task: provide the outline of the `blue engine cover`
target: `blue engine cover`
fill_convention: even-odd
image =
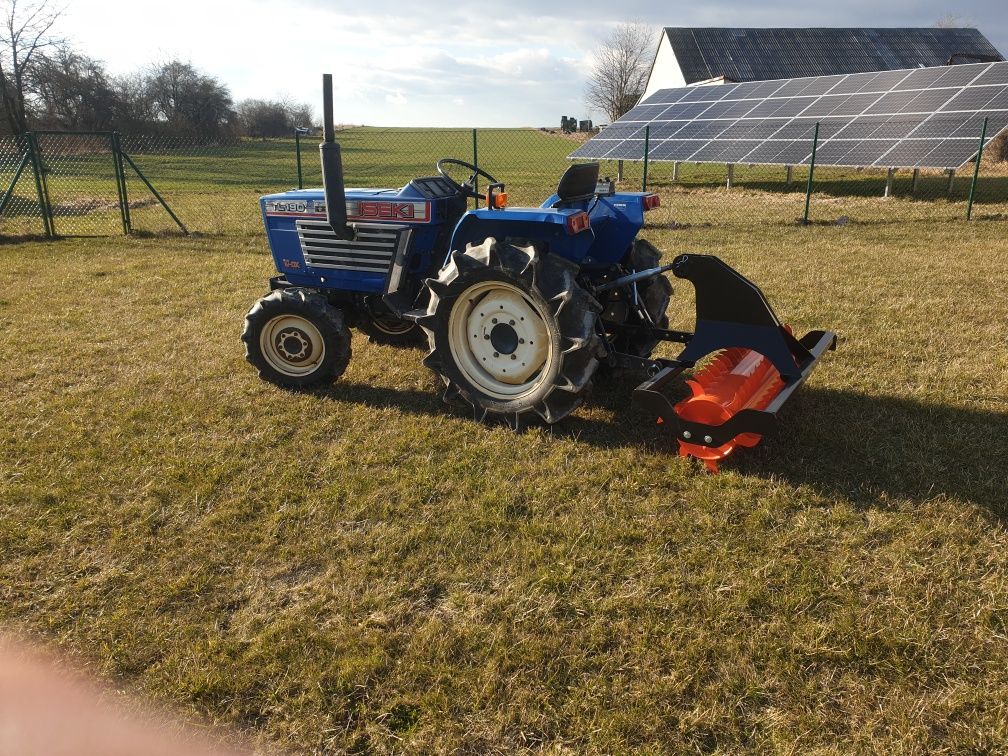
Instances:
[[[260,197],[260,207],[276,268],[291,284],[367,293],[381,293],[384,289],[389,270],[397,254],[402,253],[405,272],[427,270],[440,235],[445,232],[445,225],[455,221],[464,208],[455,192],[442,178],[419,178],[400,189],[346,189],[348,221],[358,228],[357,238],[350,243],[335,238],[326,220],[325,200],[322,189],[294,190]]]

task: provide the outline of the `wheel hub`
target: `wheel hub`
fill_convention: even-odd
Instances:
[[[309,338],[302,330],[295,328],[290,328],[282,331],[276,336],[276,348],[281,355],[292,362],[303,362],[311,356],[312,348]]]
[[[519,344],[519,338],[517,332],[510,324],[499,323],[490,330],[490,340],[491,344],[496,351],[503,354],[510,355],[515,352]]]
[[[474,305],[468,319],[468,330],[473,351],[483,369],[496,381],[512,385],[522,384],[540,370],[545,360],[548,346],[548,336],[541,316],[515,288],[496,287]]]
[[[550,338],[543,311],[517,286],[505,281],[487,281],[470,287],[458,298],[450,317],[449,329],[456,362],[471,380],[487,393],[500,398],[513,398],[533,389],[545,370],[551,353]]]
[[[293,377],[303,376],[316,371],[325,359],[325,343],[319,330],[309,319],[293,314],[275,316],[265,324],[260,334],[260,349],[266,361],[276,370],[283,375]]]

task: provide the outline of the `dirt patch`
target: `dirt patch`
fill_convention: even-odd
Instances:
[[[108,198],[81,196],[52,205],[53,216],[81,216],[96,213],[112,212],[119,209],[119,201]],[[146,207],[156,204],[156,200],[152,197],[129,201],[129,208],[134,209]]]

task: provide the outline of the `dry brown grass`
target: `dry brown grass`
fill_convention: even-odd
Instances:
[[[628,402],[635,376],[600,382],[594,403],[552,432],[481,426],[444,408],[418,355],[354,341],[355,358],[342,381],[321,394],[287,393],[258,381],[241,357],[240,321],[272,270],[261,238],[73,240],[0,246],[0,599],[2,621],[57,647],[120,685],[298,752],[901,752],[996,752],[1008,749],[1008,501],[1004,486],[1008,444],[1008,257],[1004,203],[984,199],[968,226],[961,203],[877,198],[875,185],[839,206],[816,202],[813,227],[796,226],[800,196],[756,191],[670,192],[646,234],[667,251],[714,251],[761,283],[783,317],[799,328],[833,326],[843,338],[793,405],[780,432],[712,477],[674,454],[666,438]],[[692,306],[688,287],[677,287],[676,324],[687,326]]]

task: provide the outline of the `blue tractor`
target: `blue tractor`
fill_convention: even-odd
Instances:
[[[400,189],[344,189],[341,151],[333,136],[331,76],[323,76],[324,140],[320,147],[324,189],[292,191],[261,197],[261,209],[278,275],[270,280],[270,291],[247,313],[243,336],[247,359],[265,380],[295,389],[330,384],[341,376],[351,357],[351,327],[379,342],[403,346],[426,344],[429,351],[423,362],[445,383],[445,401],[469,406],[478,420],[499,418],[517,428],[525,419],[555,424],[582,404],[599,367],[637,369],[648,375],[635,395],[659,422],[676,434],[680,453],[701,459],[712,469],[737,446],[751,446],[775,425],[778,411],[836,341],[831,331],[813,331],[798,340],[776,317],[759,288],[714,256],[684,253],[663,266],[659,250],[638,236],[646,213],[660,204],[657,194],[617,191],[610,180],[600,180],[598,163],[572,164],[559,180],[556,192],[536,208],[508,208],[504,183],[477,166],[448,157],[438,161],[436,176],[416,178]],[[670,330],[666,310],[673,292],[666,273],[689,280],[696,289],[697,323],[694,333]],[[654,359],[651,352],[663,340],[685,345],[678,359]],[[689,395],[674,402],[669,392],[690,369]],[[476,192],[478,176],[485,180],[486,191]],[[471,197],[480,201],[479,209],[467,209]],[[461,169],[468,179],[452,178]]]

